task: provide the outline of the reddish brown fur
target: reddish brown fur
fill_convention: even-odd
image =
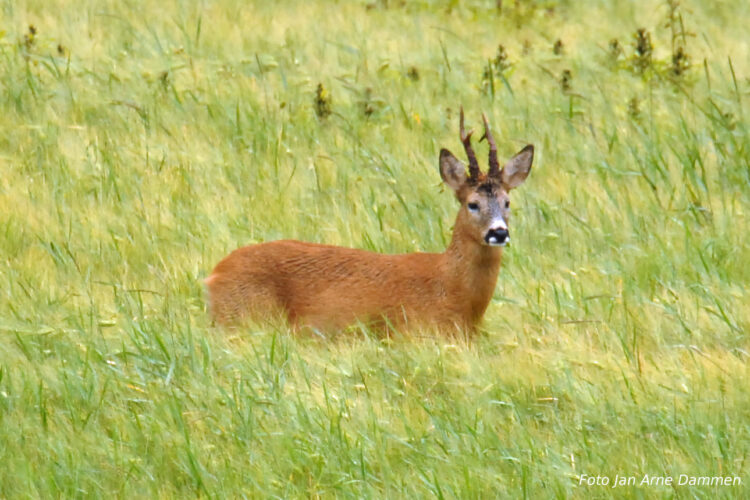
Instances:
[[[286,314],[290,322],[321,329],[341,329],[358,321],[379,324],[385,317],[396,329],[405,326],[433,326],[459,330],[473,327],[483,315],[490,301],[499,272],[502,249],[478,244],[454,234],[454,240],[446,252],[387,255],[360,250],[288,240],[271,242],[239,248],[221,261],[206,282],[210,293],[212,314],[219,323],[228,323],[247,315],[267,315],[272,311]]]
[[[339,329],[360,322],[377,327],[432,327],[448,331],[472,331],[481,319],[492,297],[501,263],[502,247],[485,244],[485,236],[488,215],[469,211],[466,207],[467,199],[476,200],[483,190],[489,204],[507,200],[507,191],[524,180],[531,165],[531,158],[520,182],[508,187],[500,175],[490,178],[483,175],[473,179],[466,177],[463,165],[447,151],[441,153],[441,172],[446,183],[453,187],[462,206],[456,220],[451,243],[444,253],[417,253],[397,255],[385,255],[362,250],[286,240],[247,246],[234,251],[219,263],[205,282],[209,291],[211,314],[219,324],[229,324],[246,317],[262,318],[281,313],[294,325],[326,330]],[[443,163],[445,156],[456,161]]]

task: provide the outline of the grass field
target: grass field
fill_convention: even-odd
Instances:
[[[750,339],[750,140],[747,103],[750,98],[750,2],[696,2],[505,1],[500,12],[495,1],[327,2],[0,0],[0,498],[152,497],[727,498],[750,498]],[[285,326],[260,324],[230,333],[211,327],[201,281],[224,254],[244,244],[286,238],[364,248],[390,253],[443,250],[458,206],[439,180],[438,151],[445,146],[463,158],[457,132],[459,104],[477,129],[482,110],[490,116],[503,160],[530,142],[537,150],[531,177],[513,196],[512,245],[506,249],[496,292],[478,337],[466,343],[423,333],[384,340],[356,331],[326,339],[294,336]],[[678,485],[679,477],[739,476],[740,485]],[[640,484],[644,476],[674,478],[674,484]],[[638,484],[612,488],[616,475],[636,478]],[[487,147],[477,147],[483,166]]]

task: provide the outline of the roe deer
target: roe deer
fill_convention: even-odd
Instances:
[[[439,163],[441,178],[454,192],[461,205],[455,223],[451,243],[443,253],[418,253],[389,255],[354,249],[289,240],[266,242],[237,249],[220,261],[205,282],[209,291],[211,314],[220,325],[232,323],[244,317],[261,318],[277,312],[283,314],[292,325],[325,330],[342,328],[360,322],[379,328],[426,326],[441,330],[473,332],[489,304],[495,287],[501,262],[502,249],[509,241],[509,191],[523,183],[530,171],[533,159],[533,145],[527,145],[500,170],[497,158],[497,148],[484,113],[485,137],[490,145],[488,174],[481,173],[471,142],[472,131],[465,133],[463,109],[460,110],[460,137],[469,160],[468,175],[464,164],[445,148],[440,151]]]

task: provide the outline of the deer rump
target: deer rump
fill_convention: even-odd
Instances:
[[[282,240],[243,247],[233,252],[218,264],[206,282],[210,296],[212,316],[221,324],[232,324],[245,316],[256,317],[283,315],[293,325],[325,330],[342,328],[359,323],[375,328],[411,326],[447,326],[451,329],[466,329],[482,312],[460,298],[468,296],[462,286],[447,278],[453,275],[443,254],[421,253],[390,255],[349,248],[287,240]]]

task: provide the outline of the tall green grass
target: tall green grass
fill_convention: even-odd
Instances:
[[[750,8],[742,3],[660,2],[505,2],[500,13],[495,2],[200,2],[44,1],[0,3],[0,497],[310,497],[741,498],[749,496],[750,398],[747,391],[750,263],[750,143],[746,104],[750,91],[750,53],[745,24]],[[441,251],[448,241],[457,204],[440,183],[436,159],[441,146],[460,153],[456,115],[460,103],[477,129],[481,110],[489,114],[503,158],[532,142],[537,152],[532,176],[513,196],[512,240],[481,335],[469,343],[423,334],[383,340],[356,332],[325,338],[297,338],[283,325],[261,324],[228,333],[210,327],[201,281],[224,254],[241,245],[287,237],[386,252]],[[580,485],[582,475],[740,476],[741,486],[607,487]],[[646,28],[654,45],[650,66],[637,70],[633,35]],[[692,65],[685,73],[674,75],[672,26]],[[318,83],[330,98],[331,116],[319,119],[314,109]],[[504,44],[511,67],[484,75],[500,45]],[[615,58],[610,43],[616,37],[623,53]]]

